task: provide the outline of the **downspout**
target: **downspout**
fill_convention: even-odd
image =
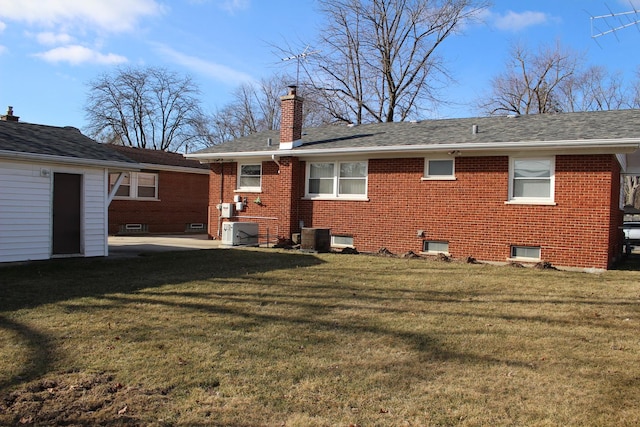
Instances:
[[[223,203],[223,199],[224,195],[223,193],[224,185],[224,164],[222,161],[220,164],[221,168],[220,189],[220,196],[219,205]],[[221,213],[222,213],[221,209],[218,209],[218,223],[217,238],[221,238],[221,227],[222,217]]]

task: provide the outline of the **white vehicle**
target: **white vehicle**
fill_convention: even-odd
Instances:
[[[623,229],[625,240],[631,243],[635,243],[640,244],[640,221],[633,221],[629,222],[623,222]]]

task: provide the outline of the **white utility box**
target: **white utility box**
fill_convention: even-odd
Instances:
[[[232,217],[234,213],[233,204],[231,203],[223,203],[220,205],[221,211],[220,216],[223,218],[230,218]]]
[[[259,245],[258,235],[259,230],[258,223],[246,222],[222,222],[222,238],[221,243],[224,245],[236,246],[241,245]]]

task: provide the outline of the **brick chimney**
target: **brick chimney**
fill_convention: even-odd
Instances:
[[[297,96],[297,87],[294,85],[288,87],[288,94],[281,97],[281,113],[280,136],[280,149],[290,149],[302,145],[302,112],[303,98]]]
[[[13,115],[13,108],[12,106],[8,106],[7,114],[5,115],[1,115],[0,118],[1,121],[13,121],[17,122],[19,121],[19,117]]]

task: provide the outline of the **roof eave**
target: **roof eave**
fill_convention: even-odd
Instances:
[[[209,169],[197,168],[194,167],[180,166],[165,165],[154,163],[140,163],[139,165],[141,169],[157,170],[161,171],[178,172],[183,173],[200,174],[207,175],[211,172]]]
[[[463,154],[467,152],[472,152],[478,155],[483,154],[491,154],[499,152],[530,151],[550,151],[573,152],[579,151],[609,153],[630,153],[640,149],[640,138],[624,138],[622,139],[590,139],[542,141],[494,142],[480,143],[476,142],[393,146],[362,147],[326,148],[306,149],[302,146],[291,150],[277,150],[216,153],[197,153],[185,155],[186,157],[196,159],[203,163],[230,161],[235,159],[266,158],[294,156],[299,157],[308,157],[360,155],[373,155],[377,157],[387,157],[417,153],[436,153],[459,152]]]
[[[12,151],[4,150],[0,150],[0,158],[12,160],[40,162],[45,163],[51,163],[68,164],[72,165],[105,168],[122,171],[140,171],[140,166],[138,163],[90,159],[62,156]]]

